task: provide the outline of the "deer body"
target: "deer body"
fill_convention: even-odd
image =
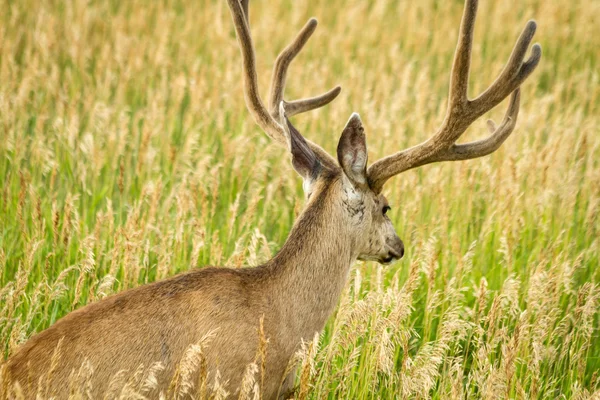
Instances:
[[[140,365],[148,366],[154,362],[160,361],[166,369],[158,376],[159,390],[166,392],[175,369],[187,348],[207,335],[213,334],[203,350],[210,371],[220,370],[222,384],[231,394],[235,393],[247,366],[257,358],[259,320],[264,317],[264,331],[268,342],[267,347],[264,398],[276,398],[277,393],[288,393],[293,381],[282,375],[302,340],[309,340],[322,329],[337,303],[352,263],[356,260],[361,239],[344,230],[343,222],[348,208],[336,203],[342,186],[340,176],[330,176],[322,183],[323,189],[313,197],[295,225],[280,252],[271,260],[259,267],[238,269],[220,268],[206,268],[178,275],[172,278],[120,293],[71,313],[46,330],[33,337],[15,353],[7,365],[11,380],[20,382],[27,398],[36,394],[35,381],[28,385],[29,376],[44,376],[50,369],[54,352],[61,338],[59,366],[51,373],[56,383],[51,389],[62,398],[67,396],[71,368],[77,369],[86,359],[93,367],[93,398],[101,398],[108,388],[109,381],[122,369],[133,373]],[[326,227],[325,235],[316,236]]]
[[[347,279],[350,267],[356,259],[371,260],[386,264],[401,259],[405,249],[386,214],[390,208],[381,192],[388,179],[406,170],[433,162],[463,160],[484,156],[496,150],[513,131],[519,111],[519,87],[537,66],[541,56],[541,48],[534,44],[529,59],[524,58],[536,28],[531,20],[521,35],[505,68],[487,90],[473,100],[466,98],[477,0],[466,0],[451,76],[447,115],[438,131],[425,142],[376,161],[367,170],[367,149],[364,129],[358,113],[352,114],[341,134],[335,159],[317,145],[304,139],[289,121],[290,116],[321,107],[334,99],[341,90],[337,87],[319,96],[288,102],[283,97],[288,67],[316,28],[316,20],[311,19],[277,59],[273,73],[268,104],[264,104],[259,94],[254,53],[248,20],[248,0],[228,0],[242,55],[245,102],[255,121],[275,143],[285,146],[291,155],[293,167],[303,179],[307,205],[295,224],[286,242],[275,257],[260,267],[239,269],[207,268],[121,293],[71,313],[43,332],[33,337],[14,353],[6,365],[9,379],[18,383],[28,398],[35,396],[37,383],[50,375],[61,398],[67,396],[69,377],[87,359],[94,369],[92,392],[102,398],[112,377],[124,370],[132,374],[141,366],[161,362],[165,368],[158,377],[158,391],[166,392],[177,365],[188,347],[212,336],[202,349],[210,381],[220,371],[221,381],[230,394],[236,394],[248,364],[256,361],[259,347],[259,321],[263,321],[264,335],[267,340],[264,375],[258,377],[264,398],[272,399],[287,393],[294,381],[286,366],[303,340],[311,340],[316,332],[321,331],[336,305]],[[505,118],[499,126],[488,120],[491,135],[482,140],[461,144],[455,143],[472,122],[510,96],[510,102]],[[61,351],[59,362],[52,359],[59,342]]]

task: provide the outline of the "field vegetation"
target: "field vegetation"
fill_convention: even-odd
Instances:
[[[0,8],[0,361],[33,335],[71,311],[112,294],[196,267],[220,265],[238,268],[258,265],[278,251],[304,203],[301,181],[291,168],[289,155],[271,143],[250,118],[242,97],[240,56],[226,1],[2,0]],[[600,1],[529,0],[518,2],[486,0],[480,4],[473,51],[470,95],[478,94],[498,75],[527,19],[535,18],[544,55],[538,68],[522,87],[521,113],[514,133],[496,154],[472,161],[425,166],[392,179],[385,192],[393,208],[390,214],[407,249],[406,257],[390,267],[360,262],[355,265],[337,311],[322,334],[298,352],[297,399],[452,398],[586,399],[600,397],[600,56]],[[266,90],[273,59],[311,15],[319,18],[320,28],[290,70],[288,98],[315,95],[340,83],[343,93],[329,107],[293,118],[300,131],[332,152],[350,112],[358,111],[365,123],[371,160],[420,142],[436,131],[444,116],[450,68],[462,9],[462,1],[322,0],[318,1],[252,0],[250,13],[261,85]],[[222,397],[215,382],[185,382],[202,351],[192,347],[165,398]],[[156,364],[115,377],[109,398],[142,398],[154,382]],[[85,398],[92,367],[83,365],[70,382],[73,399]],[[256,368],[250,368],[242,398],[258,398]],[[488,132],[482,119],[467,132],[466,139],[480,138]],[[51,371],[39,399],[51,398]],[[504,112],[504,104],[487,116],[499,122]]]

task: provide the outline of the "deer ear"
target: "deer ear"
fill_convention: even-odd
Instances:
[[[286,116],[283,106],[283,102],[281,102],[280,109],[281,123],[287,136],[288,144],[292,157],[292,164],[297,173],[304,179],[305,186],[305,191],[308,191],[307,186],[311,184],[318,176],[321,169],[321,163],[300,132],[294,127]]]
[[[366,171],[367,159],[367,154],[366,139],[362,122],[358,113],[353,113],[347,123],[342,133],[337,149],[337,153],[338,161],[345,174],[355,185],[362,186],[367,185],[367,175]]]

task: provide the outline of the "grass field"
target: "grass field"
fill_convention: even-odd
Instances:
[[[3,358],[34,333],[41,331],[72,310],[117,292],[203,265],[255,266],[273,255],[283,242],[304,202],[300,180],[291,168],[289,156],[270,141],[252,122],[242,97],[240,57],[226,1],[2,0],[0,16],[0,343]],[[391,217],[408,250],[403,260],[389,267],[357,262],[339,307],[323,334],[299,356],[298,397],[314,399],[429,398],[600,398],[600,337],[600,1],[529,0],[518,2],[483,0],[479,6],[469,95],[481,93],[500,71],[527,19],[536,18],[544,57],[522,89],[521,111],[515,131],[499,151],[481,160],[425,166],[392,179],[385,192],[393,206]],[[343,126],[352,111],[360,112],[366,127],[371,160],[424,140],[435,131],[444,116],[450,67],[462,9],[462,1],[252,0],[250,13],[262,88],[267,89],[273,59],[311,15],[319,18],[320,28],[292,67],[287,92],[289,99],[313,95],[340,84],[343,93],[328,107],[293,118],[298,130],[333,153]],[[486,133],[484,120],[476,122],[465,136],[472,140]],[[144,393],[143,385],[129,384],[123,398]],[[505,103],[488,116],[500,122]],[[85,385],[75,390],[73,398],[85,398]]]

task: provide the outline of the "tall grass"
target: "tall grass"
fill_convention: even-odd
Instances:
[[[4,358],[35,332],[41,331],[72,310],[123,290],[204,265],[255,266],[278,251],[303,203],[301,183],[290,167],[289,156],[270,142],[250,120],[241,92],[240,56],[225,1],[2,0],[0,6],[0,343]],[[592,0],[481,1],[475,37],[470,88],[472,97],[485,89],[503,66],[522,27],[530,17],[539,21],[537,38],[545,51],[540,66],[522,89],[521,111],[515,132],[497,153],[474,161],[427,166],[395,178],[385,189],[393,208],[391,216],[408,249],[404,259],[390,268],[358,262],[336,313],[321,336],[299,349],[297,398],[599,398],[600,221],[600,3]],[[462,7],[462,1],[279,1],[251,0],[251,20],[262,87],[266,89],[273,58],[311,15],[320,18],[320,30],[289,71],[288,99],[313,95],[340,83],[344,87],[339,99],[325,109],[296,117],[294,123],[307,136],[332,151],[350,112],[359,111],[366,125],[371,160],[426,139],[441,122],[445,109],[448,78]],[[114,398],[142,397],[160,365],[115,378]],[[84,365],[72,383],[74,398],[84,398],[88,368]],[[201,346],[186,352],[187,368],[202,368]],[[244,394],[257,395],[254,363],[245,379]],[[218,382],[185,390],[223,395]],[[470,140],[485,135],[483,120],[464,135]],[[504,104],[488,116],[501,120]],[[174,382],[186,387],[181,374]]]

